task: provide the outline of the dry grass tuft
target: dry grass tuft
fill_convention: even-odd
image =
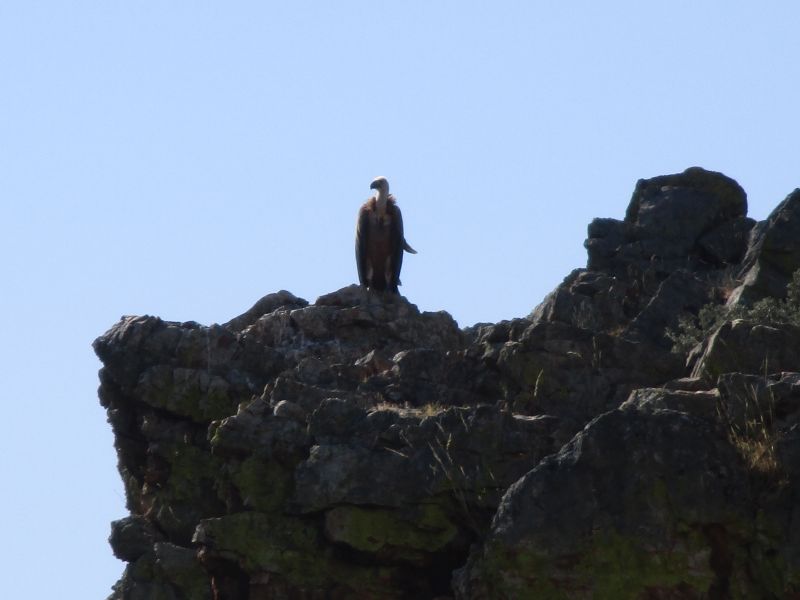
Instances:
[[[750,471],[768,481],[781,481],[783,477],[783,471],[777,456],[776,446],[782,434],[774,422],[773,408],[775,401],[771,394],[765,401],[759,402],[758,393],[755,388],[751,388],[743,393],[744,409],[744,419],[723,419],[727,422],[728,439],[744,461]]]
[[[380,402],[374,407],[373,411],[386,410],[395,412],[403,416],[409,416],[423,418],[435,416],[450,408],[437,403],[428,403],[420,407],[411,407],[407,405],[399,405],[386,402]]]
[[[729,439],[744,460],[748,468],[755,473],[771,478],[779,477],[781,469],[776,456],[775,446],[778,436],[762,422],[751,419],[744,428],[729,427]]]

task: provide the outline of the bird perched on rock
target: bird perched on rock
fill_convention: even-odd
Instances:
[[[415,255],[416,251],[404,239],[402,214],[393,195],[389,194],[389,185],[386,177],[376,177],[369,186],[377,193],[364,203],[359,210],[356,231],[356,258],[360,284],[368,289],[381,292],[388,291],[397,295],[404,250]]]

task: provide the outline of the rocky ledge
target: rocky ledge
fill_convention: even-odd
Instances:
[[[747,218],[746,194],[734,180],[696,167],[680,174],[638,181],[624,220],[596,219],[588,226],[588,268],[573,271],[528,317],[460,329],[447,312],[423,313],[402,297],[381,297],[350,286],[309,303],[284,291],[266,296],[244,314],[223,325],[167,322],[152,316],[126,316],[93,344],[103,364],[99,395],[112,427],[130,515],[112,524],[111,547],[128,565],[110,598],[138,600],[521,598],[800,598],[800,329],[797,324],[766,322],[753,318],[719,321],[688,350],[675,353],[674,332],[709,305],[736,315],[766,298],[783,299],[800,261],[800,189],[793,192],[763,223]]]

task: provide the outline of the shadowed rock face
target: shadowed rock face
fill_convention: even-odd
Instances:
[[[773,211],[766,220],[753,229],[747,253],[742,262],[740,273],[745,283],[737,289],[730,299],[731,304],[750,304],[764,297],[784,297],[786,292],[786,281],[790,278],[800,262],[800,245],[797,244],[800,219],[800,189],[796,189],[782,202]]]
[[[541,462],[534,470],[513,485],[500,504],[482,554],[476,552],[458,580],[460,593],[465,597],[523,598],[527,590],[537,589],[547,597],[604,597],[635,598],[652,592],[706,595],[715,588],[729,587],[732,572],[741,572],[748,559],[744,550],[726,558],[725,572],[714,571],[714,559],[721,560],[723,550],[716,547],[722,538],[729,551],[749,535],[750,492],[745,471],[739,467],[735,450],[706,423],[678,411],[614,410],[599,417],[555,455]]]
[[[116,599],[459,598],[785,598],[800,593],[800,514],[796,510],[800,472],[800,356],[795,329],[738,321],[726,324],[687,357],[673,354],[664,330],[709,302],[743,303],[782,293],[800,258],[791,240],[800,239],[792,195],[762,224],[746,218],[746,195],[733,179],[696,168],[638,183],[624,220],[597,219],[589,225],[588,268],[575,270],[526,318],[460,329],[447,312],[425,313],[400,296],[381,297],[351,285],[309,303],[285,291],[265,296],[242,315],[223,325],[166,322],[156,317],[125,317],[93,344],[103,363],[99,395],[112,427],[130,515],[112,524],[111,549],[128,564],[111,597]]]
[[[746,194],[735,181],[720,174],[693,167],[679,174],[662,176],[638,181],[623,222],[612,219],[596,219],[590,224],[586,244],[589,255],[588,265],[591,270],[610,270],[618,274],[626,272],[632,263],[650,263],[652,268],[665,272],[684,267],[699,268],[733,263],[741,259],[747,248],[747,233],[755,221],[746,218],[747,208]]]

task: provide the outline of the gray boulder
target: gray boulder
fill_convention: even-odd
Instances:
[[[800,371],[800,327],[786,324],[780,327],[758,324],[740,319],[724,323],[721,327],[705,340],[699,357],[693,368],[692,376],[701,377],[713,382],[720,375],[724,373],[738,372],[762,375],[784,371]]]
[[[547,417],[514,417],[496,407],[454,408],[424,418],[412,411],[404,415],[390,410],[379,411],[368,414],[355,408],[343,406],[340,401],[325,401],[311,418],[311,431],[317,433],[318,444],[311,448],[308,459],[299,464],[295,473],[294,510],[305,513],[323,510],[344,504],[397,507],[417,504],[444,495],[453,494],[468,507],[495,506],[505,488],[533,467],[544,456],[554,450],[553,434],[558,420]]]
[[[708,422],[671,410],[617,410],[598,417],[556,455],[549,457],[509,489],[502,501],[484,545],[474,548],[466,566],[455,575],[456,598],[683,598],[726,597],[733,592],[745,594],[753,585],[746,579],[747,549],[738,540],[751,538],[750,491],[748,478],[734,449]]]
[[[736,181],[721,174],[693,166],[682,173],[657,177],[638,181],[623,222],[606,219],[593,221],[589,228],[586,246],[589,255],[588,266],[590,270],[605,270],[623,276],[632,264],[643,271],[650,267],[667,273],[681,266],[699,267],[704,261],[713,266],[736,261],[744,251],[743,233],[752,223],[744,220],[747,210],[746,194]]]
[[[743,260],[739,276],[743,279],[743,283],[731,296],[728,304],[735,305],[740,304],[748,306],[765,297],[783,298],[786,294],[786,286],[793,274],[800,266],[800,246],[797,242],[800,237],[800,189],[797,189],[775,208],[766,220],[758,224],[752,231],[747,253]]]

